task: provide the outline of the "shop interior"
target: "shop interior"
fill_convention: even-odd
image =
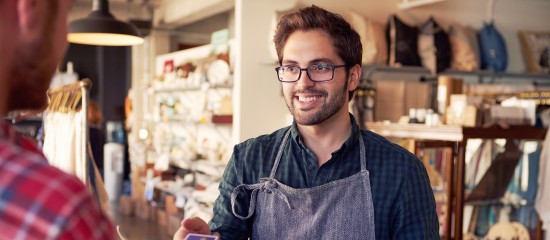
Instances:
[[[361,81],[350,108],[361,127],[382,135],[417,155],[426,168],[437,205],[441,239],[544,239],[550,222],[545,225],[540,215],[550,216],[549,209],[540,208],[540,194],[549,194],[541,180],[550,159],[543,153],[550,117],[550,0],[390,0],[386,1],[272,0],[75,0],[69,21],[86,18],[96,2],[104,2],[116,18],[134,26],[143,42],[129,46],[112,46],[71,43],[52,83],[48,114],[39,114],[20,121],[17,113],[8,116],[20,132],[32,137],[40,136],[51,163],[84,179],[93,178],[96,184],[92,192],[100,198],[119,226],[120,239],[170,239],[184,218],[198,216],[206,220],[211,218],[220,180],[234,145],[259,135],[270,133],[292,123],[292,118],[286,107],[274,69],[279,65],[272,40],[275,24],[282,14],[313,4],[338,13],[349,21],[362,37],[363,60]],[[101,117],[94,120],[77,114],[83,109],[99,111]],[[55,148],[55,144],[68,144],[78,159],[61,157],[68,148]],[[88,133],[67,138],[67,131],[80,131],[90,128]],[[403,47],[413,49],[407,54],[397,49]]]

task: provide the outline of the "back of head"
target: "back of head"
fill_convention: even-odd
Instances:
[[[274,37],[274,41],[280,64],[283,59],[283,50],[287,40],[292,33],[296,31],[309,31],[313,30],[325,32],[330,36],[332,43],[337,52],[338,56],[349,66],[353,66],[357,64],[361,65],[362,53],[362,48],[359,35],[343,17],[337,14],[328,11],[322,8],[313,5],[310,7],[303,8],[296,12],[283,16],[278,24]]]
[[[0,0],[0,49],[2,53],[2,60],[0,60],[0,75],[3,91],[0,100],[0,114],[10,111],[19,110],[42,110],[47,104],[46,92],[49,86],[57,65],[63,57],[66,47],[66,34],[67,16],[71,0],[42,1],[24,0]]]

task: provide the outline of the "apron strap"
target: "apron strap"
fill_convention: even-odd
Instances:
[[[363,139],[361,131],[359,131],[360,149],[360,157],[361,171],[365,171],[366,169],[366,155],[365,157],[366,149],[365,144]]]
[[[290,128],[289,128],[286,133],[279,147],[279,148],[275,161],[274,165],[272,168],[269,178],[273,179],[282,155],[284,148],[286,142],[290,134]]]
[[[249,219],[254,214],[256,206],[257,199],[257,195],[259,190],[265,191],[268,194],[277,194],[278,197],[282,198],[289,208],[293,209],[292,208],[288,199],[288,197],[277,188],[277,183],[273,180],[268,180],[262,179],[260,183],[254,184],[242,184],[236,187],[233,191],[231,195],[231,206],[233,214],[238,218],[242,220]],[[250,202],[247,216],[242,216],[236,212],[235,207],[236,199],[241,191],[242,190],[252,190],[251,198]]]

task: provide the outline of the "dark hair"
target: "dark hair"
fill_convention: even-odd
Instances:
[[[274,37],[274,42],[278,56],[279,64],[281,64],[283,59],[283,50],[286,44],[288,37],[294,32],[299,30],[304,31],[317,30],[322,31],[328,34],[338,56],[343,59],[344,63],[350,67],[357,64],[361,65],[362,55],[362,47],[359,35],[345,19],[341,15],[330,12],[322,8],[312,5],[313,6],[303,8],[296,12],[284,15],[278,23]],[[349,97],[351,101],[354,91],[350,91]],[[349,69],[346,67],[346,74],[349,74]]]

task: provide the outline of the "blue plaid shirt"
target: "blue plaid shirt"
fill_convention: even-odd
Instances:
[[[310,188],[350,176],[360,171],[360,159],[359,134],[363,135],[366,148],[367,169],[370,173],[371,190],[374,203],[376,239],[439,239],[438,231],[439,227],[433,194],[426,171],[416,156],[376,134],[365,130],[360,130],[352,115],[352,130],[349,137],[339,150],[333,153],[331,159],[319,167],[317,157],[304,145],[295,122],[292,126],[280,129],[270,134],[251,139],[235,146],[232,157],[227,166],[219,187],[220,195],[215,202],[213,219],[208,223],[213,232],[219,232],[222,239],[246,239],[251,236],[253,218],[243,221],[233,215],[230,200],[233,189],[241,184],[251,184],[258,183],[260,178],[269,176],[280,144],[286,131],[290,128],[291,133],[274,178],[282,183],[294,188]],[[248,212],[250,194],[239,194],[235,210],[245,217]]]

